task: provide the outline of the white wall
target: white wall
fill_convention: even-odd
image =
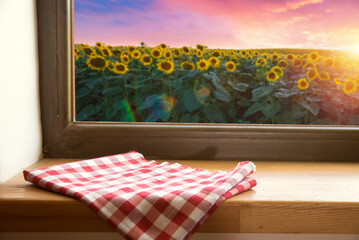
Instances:
[[[38,72],[36,23],[35,0],[0,0],[0,183],[5,181],[38,160],[41,154],[41,133],[39,107]]]
[[[41,154],[41,133],[39,109],[38,76],[35,0],[0,0],[0,114],[0,183],[6,180],[30,165],[39,159]],[[237,239],[246,240],[257,240],[261,239],[272,240],[282,240],[286,239],[299,240],[323,239],[330,240],[351,240],[358,239],[358,235],[295,235],[261,234],[197,234],[191,239],[196,240],[210,240],[214,239],[233,240]],[[0,239],[14,240],[31,239],[35,239],[39,240],[46,239],[75,239],[79,240],[84,239],[90,240],[95,239],[121,239],[117,233],[0,233]]]

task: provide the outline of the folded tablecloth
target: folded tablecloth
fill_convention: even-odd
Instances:
[[[188,239],[217,208],[224,200],[234,195],[256,186],[256,181],[248,176],[255,171],[255,165],[250,162],[241,162],[231,172],[218,171],[213,173],[203,169],[195,169],[176,163],[159,163],[155,161],[147,161],[142,154],[135,152],[131,152],[122,154],[68,163],[34,170],[24,170],[24,179],[49,190],[73,197],[84,202],[111,226],[119,232],[127,239]]]

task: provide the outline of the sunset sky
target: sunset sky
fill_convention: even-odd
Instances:
[[[233,48],[237,49],[250,48],[318,48],[341,49],[359,46],[359,0],[75,0],[75,43],[86,43],[92,45],[98,41],[113,45],[139,45],[143,41],[149,46],[155,46],[161,43],[168,43],[171,47],[194,46],[199,42],[211,48]]]

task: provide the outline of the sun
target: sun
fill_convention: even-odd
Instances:
[[[358,44],[355,48],[355,50],[358,54],[359,52],[359,46]]]

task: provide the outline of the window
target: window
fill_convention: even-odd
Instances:
[[[248,125],[226,124],[155,123],[120,123],[98,122],[76,122],[74,115],[74,74],[72,45],[73,47],[73,1],[67,0],[37,0],[38,16],[40,75],[40,83],[44,149],[45,155],[49,157],[92,157],[134,150],[141,152],[148,156],[159,158],[186,159],[240,159],[263,160],[322,160],[345,161],[358,160],[359,152],[358,142],[359,136],[359,129],[355,126],[311,126],[289,125]]]

